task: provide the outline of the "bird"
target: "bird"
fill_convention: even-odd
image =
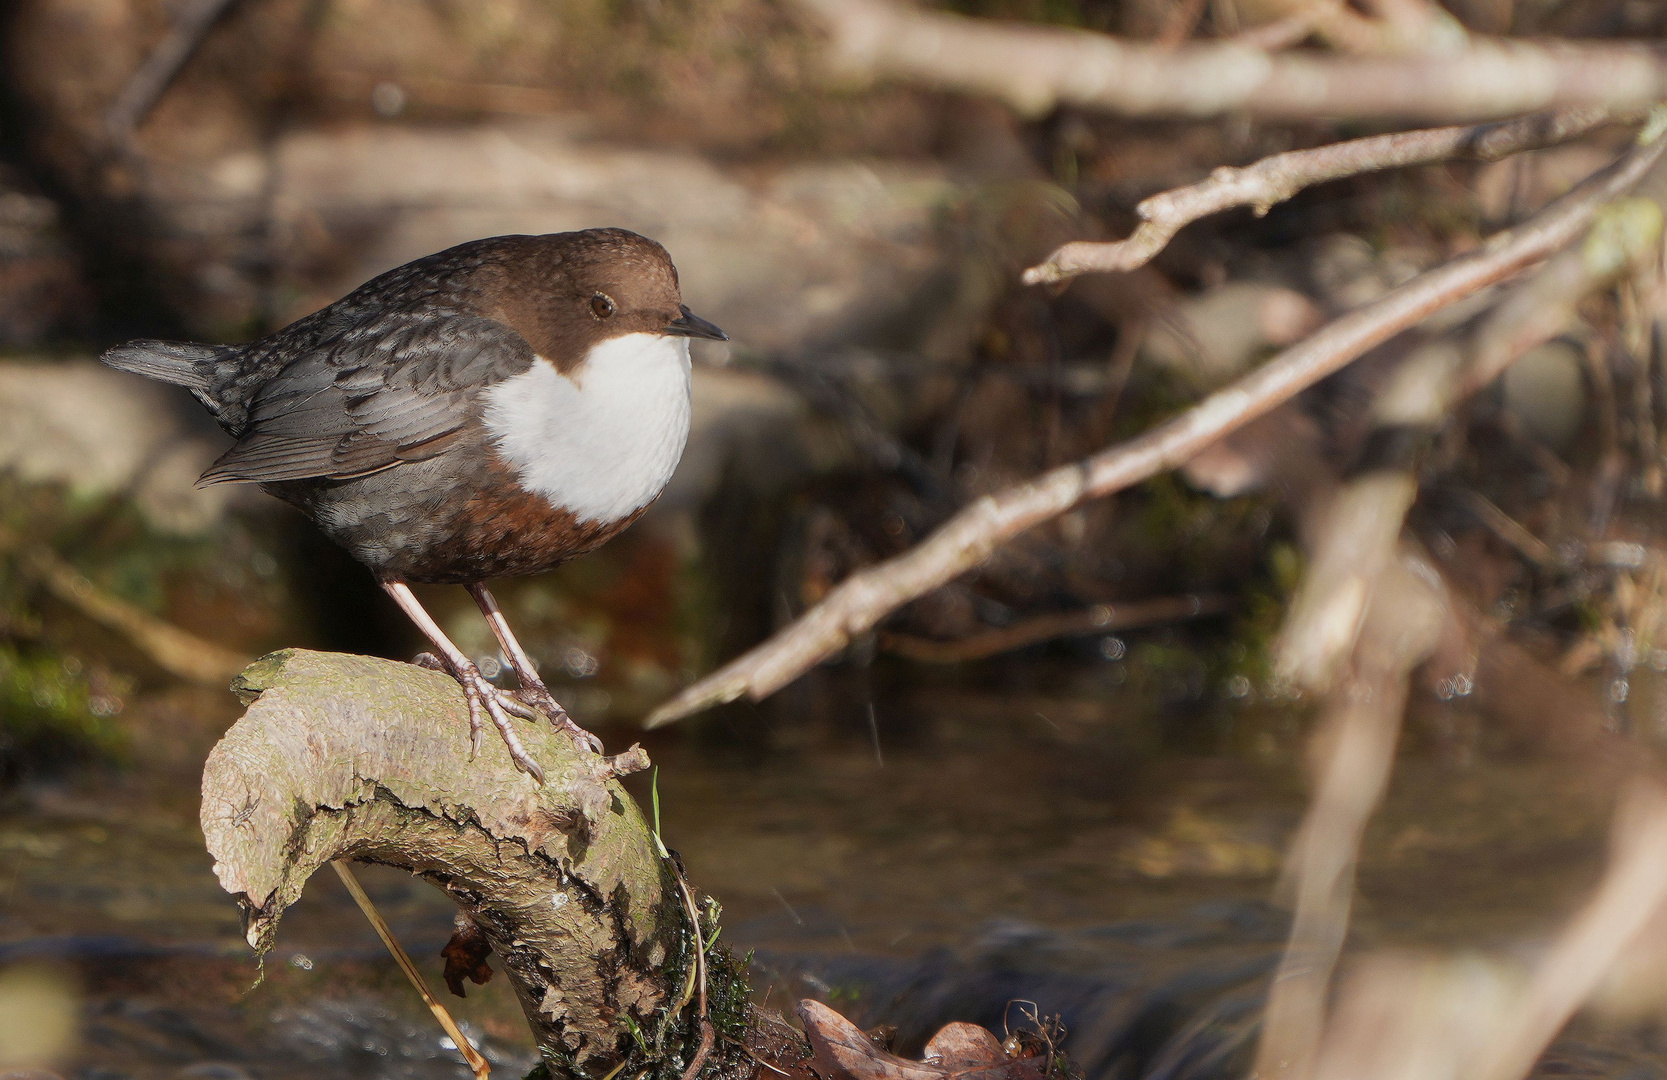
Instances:
[[[237,346],[139,339],[104,352],[105,365],[187,388],[236,442],[203,473],[198,484],[251,483],[297,508],[365,567],[438,652],[417,659],[447,669],[462,687],[468,707],[471,755],[479,751],[485,720],[494,724],[516,766],[542,785],[545,776],[516,733],[513,720],[546,717],[585,750],[601,754],[602,741],[575,723],[545,686],[486,582],[540,573],[597,548],[633,523],[664,490],[684,450],[691,420],[691,339],[729,340],[726,334],[683,304],[677,270],[661,243],[620,227],[498,237],[466,242],[387,271],[335,302],[265,337]],[[411,591],[411,583],[462,584],[470,591],[515,673],[518,690],[500,689],[449,639]]]

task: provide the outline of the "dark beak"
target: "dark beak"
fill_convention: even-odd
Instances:
[[[729,341],[728,335],[716,325],[693,314],[686,305],[680,305],[680,316],[669,323],[663,332],[672,335],[720,341]]]

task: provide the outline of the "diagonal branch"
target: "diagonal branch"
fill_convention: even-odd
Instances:
[[[132,75],[108,110],[105,119],[106,131],[113,145],[119,149],[127,148],[142,123],[183,68],[209,31],[230,6],[233,0],[194,0],[190,4],[181,6],[169,30]]]
[[[1252,206],[1258,217],[1309,186],[1363,173],[1457,159],[1490,161],[1575,138],[1609,122],[1614,114],[1601,107],[1585,107],[1488,124],[1447,127],[1374,136],[1312,149],[1276,154],[1243,168],[1225,166],[1215,169],[1206,180],[1145,198],[1135,209],[1142,222],[1129,238],[1114,242],[1077,241],[1060,246],[1044,262],[1024,271],[1025,284],[1055,283],[1084,273],[1134,270],[1152,260],[1184,226],[1207,216],[1240,206]]]
[[[1063,637],[1109,634],[1127,630],[1221,614],[1232,609],[1229,597],[1187,595],[1113,604],[1099,604],[1086,611],[1038,615],[1004,627],[979,632],[957,640],[945,641],[898,634],[880,634],[879,644],[883,651],[918,662],[951,664],[986,658]]]
[[[896,609],[982,563],[999,545],[1091,498],[1104,497],[1176,467],[1219,438],[1267,412],[1422,319],[1549,256],[1581,236],[1601,206],[1628,190],[1660,159],[1667,142],[1657,133],[1517,228],[1496,235],[1478,249],[1418,277],[1368,305],[1346,315],[1175,418],[1134,439],[970,504],[909,552],[852,575],[807,613],[760,645],[690,687],[649,715],[648,726],[659,726],[708,707],[742,697],[760,700],[836,653]]]
[[[1403,56],[1331,56],[1313,53],[1270,54],[1254,46],[1228,41],[1195,43],[1172,48],[1092,33],[916,11],[882,0],[796,0],[831,31],[831,59],[839,70],[862,79],[889,78],[1001,99],[1026,116],[1040,116],[1063,104],[1131,116],[1205,117],[1236,113],[1265,119],[1370,118],[1452,123],[1500,118],[1542,109],[1587,105],[1626,108],[1647,106],[1667,95],[1667,54],[1657,47],[1630,43],[1558,43],[1476,38],[1454,50]]]
[[[1389,783],[1412,672],[1435,648],[1449,615],[1446,591],[1437,574],[1414,553],[1392,553],[1374,576],[1371,604],[1351,654],[1348,673],[1326,703],[1321,724],[1310,741],[1316,758],[1322,761],[1313,798],[1292,841],[1289,861],[1296,878],[1294,918],[1288,945],[1269,991],[1256,1070],[1294,1080],[1310,1080],[1323,1029],[1332,975],[1346,939],[1354,895],[1355,872],[1364,832]]]

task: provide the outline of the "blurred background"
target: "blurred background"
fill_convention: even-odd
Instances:
[[[1020,285],[1020,273],[1066,240],[1126,236],[1140,199],[1267,155],[1413,125],[1311,118],[1121,116],[1065,105],[1034,112],[918,79],[858,80],[828,64],[828,32],[808,5],[756,0],[13,0],[0,25],[0,1072],[104,1079],[466,1076],[335,880],[318,879],[285,923],[261,984],[196,826],[203,755],[241,710],[225,685],[250,658],[286,645],[408,658],[423,645],[365,572],[286,507],[254,490],[191,485],[228,442],[186,393],[98,367],[99,350],[139,335],[237,343],[283,326],[399,263],[477,236],[620,225],[659,239],[674,255],[689,305],[733,338],[696,349],[693,436],[671,488],[643,521],[597,555],[497,591],[560,700],[615,751],[641,738],[657,763],[664,831],[696,882],[725,903],[725,941],[754,955],[754,991],[780,1003],[820,996],[913,1051],[938,1022],[1063,1015],[1067,1050],[1091,1078],[1241,1075],[1251,1064],[1261,1002],[1291,927],[1289,848],[1309,801],[1319,697],[1272,676],[1276,638],[1312,559],[1315,504],[1349,477],[1396,365],[1485,312],[1487,296],[1393,341],[1189,465],[1034,529],[769,700],[725,707],[644,737],[640,719],[680,688],[794,619],[850,573],[904,551],[969,502],[1146,430],[1324,325],[1523,220],[1628,147],[1636,124],[1495,162],[1449,162],[1323,183],[1259,216],[1239,208],[1189,226],[1149,266],[1053,289]],[[1601,877],[1619,777],[1667,743],[1667,545],[1661,519],[1667,402],[1658,212],[1637,270],[1572,297],[1544,339],[1439,423],[1402,536],[1444,588],[1442,644],[1413,667],[1393,779],[1363,838],[1346,956],[1459,952],[1430,994],[1503,1001]],[[1100,33],[1165,49],[1274,30],[1316,53],[1403,55],[1488,35],[1657,41],[1667,8],[1641,0],[1386,0],[1354,7],[1264,0],[951,0],[930,10]],[[1662,979],[1621,971],[1537,1068],[1542,1075],[1667,1076]],[[367,868],[365,882],[435,983],[451,908],[435,889]],[[501,978],[455,1006],[507,1076],[537,1060]],[[422,594],[455,640],[496,668],[492,639],[462,589]]]

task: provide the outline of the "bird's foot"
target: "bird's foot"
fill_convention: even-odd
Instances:
[[[502,690],[490,683],[474,664],[466,661],[459,665],[449,664],[426,652],[415,657],[413,662],[421,667],[448,672],[458,681],[463,690],[468,707],[472,759],[480,750],[484,728],[484,718],[490,718],[503,740],[516,767],[530,776],[541,786],[545,781],[543,770],[526,750],[514,728],[511,715],[536,722],[541,715],[510,691]]]
[[[521,688],[513,693],[525,705],[537,709],[572,739],[578,748],[599,755],[604,753],[604,745],[597,736],[578,725],[555,699],[540,679],[520,674]]]

